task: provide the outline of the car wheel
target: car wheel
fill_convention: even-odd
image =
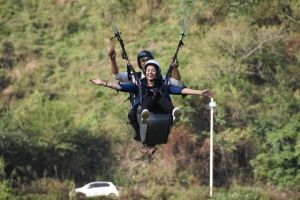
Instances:
[[[111,199],[117,199],[117,196],[113,193],[112,193],[107,196]]]
[[[81,193],[77,193],[75,197],[76,200],[85,200],[87,198],[85,194]]]

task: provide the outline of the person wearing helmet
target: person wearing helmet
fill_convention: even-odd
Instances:
[[[114,47],[111,47],[111,48],[108,55],[109,55],[111,62],[111,69],[113,76],[114,74],[115,79],[123,83],[127,83],[129,82],[128,77],[128,72],[119,72],[118,66],[116,60],[116,53]],[[149,51],[147,50],[143,50],[139,52],[137,56],[137,60],[138,66],[141,71],[139,72],[138,73],[139,78],[143,78],[144,77],[144,73],[143,67],[146,62],[151,59],[155,59],[154,58],[153,54]],[[169,84],[177,86],[182,86],[180,73],[178,69],[179,65],[176,59],[172,64],[173,67],[172,76],[169,80]],[[135,82],[135,79],[132,75],[131,79],[132,77],[133,82]]]
[[[154,57],[152,53],[150,51],[146,50],[142,50],[142,51],[138,53],[137,60],[138,65],[141,70],[143,70],[143,67],[148,60],[153,59],[154,59]]]
[[[147,123],[147,119],[149,116],[149,112],[151,112],[159,110],[164,113],[168,113],[173,114],[173,122],[178,121],[178,116],[180,118],[181,112],[178,108],[174,108],[169,94],[178,95],[191,95],[208,96],[212,96],[212,92],[208,89],[202,90],[196,90],[188,88],[181,86],[167,85],[163,85],[163,80],[161,75],[160,64],[157,60],[147,60],[144,67],[145,71],[145,78],[141,79],[141,85],[142,89],[140,94],[139,86],[134,83],[110,83],[106,81],[99,79],[91,79],[90,81],[95,84],[107,87],[118,90],[118,91],[134,93],[135,94],[135,98],[132,109],[128,116],[131,124],[134,128],[137,134],[136,138],[139,137],[139,124],[138,124],[136,115],[138,106],[141,105],[143,109],[141,115],[142,119],[142,123]],[[139,140],[139,138],[134,139]],[[142,98],[142,103],[141,100],[141,96]]]
[[[146,78],[141,79],[141,83],[143,90],[142,99],[142,103],[141,108],[142,106],[141,121],[143,123],[147,123],[147,119],[149,116],[149,112],[172,113],[173,117],[173,122],[178,122],[182,113],[180,109],[174,107],[168,92],[164,91],[167,89],[163,87],[163,77],[161,71],[161,66],[158,60],[151,59],[147,61],[144,65],[143,70]],[[141,104],[140,99],[138,99],[133,106],[133,107],[128,114],[128,118],[135,131],[136,134],[134,138],[135,139],[140,141],[139,126],[137,118],[137,113],[136,104]]]

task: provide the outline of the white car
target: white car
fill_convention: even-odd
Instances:
[[[75,192],[76,196],[83,197],[92,197],[105,196],[111,198],[116,199],[119,197],[119,193],[116,187],[112,182],[99,181],[97,182],[93,182],[89,183],[82,187],[78,188],[75,189]]]

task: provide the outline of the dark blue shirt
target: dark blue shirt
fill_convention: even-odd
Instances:
[[[137,85],[133,83],[121,83],[119,84],[121,88],[120,91],[125,92],[127,92],[135,94],[135,98],[134,100],[133,107],[137,107],[140,103],[140,96],[139,89],[138,85]],[[170,94],[175,95],[181,95],[182,93],[181,94],[182,90],[186,87],[175,86],[171,85],[167,85],[164,89],[163,95],[168,99],[171,101]],[[147,87],[145,81],[142,81],[141,88],[142,94],[144,97],[144,93],[145,95],[147,89],[152,89]],[[154,87],[153,89],[158,89]]]

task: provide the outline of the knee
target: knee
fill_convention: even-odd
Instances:
[[[137,112],[136,110],[131,109],[129,113],[128,114],[128,118],[131,122],[132,121],[136,120],[136,116]]]

